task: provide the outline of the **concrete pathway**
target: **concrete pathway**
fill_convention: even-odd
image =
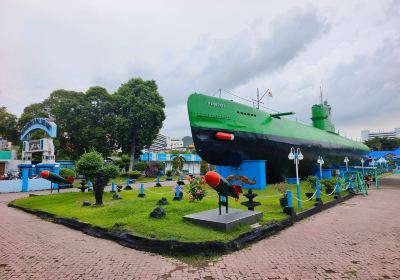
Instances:
[[[400,175],[393,175],[381,180],[382,187],[379,191],[371,190],[368,197],[359,196],[328,210],[302,221],[274,236],[259,242],[248,248],[232,254],[224,256],[215,261],[195,266],[176,260],[123,247],[113,242],[92,237],[66,227],[41,220],[36,217],[6,206],[6,202],[28,194],[0,194],[0,279],[400,279]]]

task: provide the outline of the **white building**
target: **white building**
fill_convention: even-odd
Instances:
[[[183,142],[181,138],[171,138],[170,141],[170,148],[171,150],[182,149],[183,147]]]
[[[147,151],[154,152],[165,151],[165,150],[169,149],[170,143],[170,138],[164,135],[160,134],[158,134],[156,138],[151,145],[148,150],[146,148],[145,151],[145,152],[149,152]]]
[[[364,142],[373,138],[377,137],[384,138],[382,137],[391,138],[400,138],[400,128],[395,128],[394,131],[386,131],[388,132],[383,131],[377,132],[373,132],[369,130],[362,130],[361,133],[362,141],[364,141]]]

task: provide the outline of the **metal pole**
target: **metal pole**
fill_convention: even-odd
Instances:
[[[288,208],[292,208],[293,207],[292,200],[292,194],[291,190],[287,190],[287,206]]]
[[[320,191],[318,177],[316,180],[316,201],[318,201],[322,198],[320,196]]]
[[[297,196],[298,204],[298,208],[301,208],[300,195],[300,187],[298,171],[298,163],[299,163],[297,151],[295,155],[296,163],[296,177],[297,185],[296,183],[297,187],[296,185]]]
[[[320,177],[322,180],[322,163],[320,163]]]

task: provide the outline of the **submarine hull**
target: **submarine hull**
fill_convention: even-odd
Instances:
[[[285,177],[295,177],[295,170],[294,163],[288,159],[291,147],[300,148],[305,158],[299,163],[299,177],[305,177],[319,170],[319,166],[316,162],[318,156],[322,156],[325,162],[323,168],[337,168],[344,165],[343,161],[345,157],[349,158],[350,164],[357,165],[362,157],[365,155],[365,151],[353,148],[332,144],[310,140],[245,132],[239,131],[234,131],[234,141],[225,141],[216,139],[214,135],[218,132],[232,133],[232,131],[225,131],[220,129],[202,128],[198,128],[192,127],[191,129],[194,143],[199,156],[207,162],[214,165],[221,165],[238,166],[244,160],[267,160],[267,182],[278,182],[284,180]]]

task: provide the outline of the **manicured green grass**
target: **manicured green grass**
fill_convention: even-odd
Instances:
[[[186,190],[184,190],[184,201],[173,201],[174,187],[145,188],[146,198],[137,198],[138,190],[121,191],[122,200],[112,200],[112,193],[104,193],[104,206],[97,206],[81,207],[83,201],[88,200],[94,202],[94,196],[92,192],[88,193],[75,192],[29,197],[17,200],[13,203],[18,206],[52,213],[60,217],[76,218],[82,221],[105,228],[128,231],[133,234],[150,238],[163,239],[171,239],[183,241],[208,241],[212,240],[227,241],[233,239],[243,233],[250,230],[250,226],[242,226],[228,233],[221,232],[192,224],[183,220],[184,215],[217,208],[217,193],[211,189],[207,189],[208,194],[202,201],[194,202],[189,202]],[[263,204],[255,209],[263,212],[264,216],[259,224],[264,224],[272,220],[281,220],[287,217],[282,211],[279,202],[280,194],[289,186],[292,190],[294,196],[296,195],[295,186],[279,184],[268,186],[266,191],[255,190],[259,196],[255,199]],[[157,205],[157,201],[162,197],[167,197],[170,204],[162,207],[166,210],[166,217],[159,219],[150,218],[149,214]],[[230,207],[234,208],[247,209],[239,203],[248,200],[242,196],[238,202],[230,198]],[[302,211],[313,206],[314,201],[302,203]],[[304,193],[310,191],[303,183],[301,199],[306,200]],[[296,211],[300,212],[297,208],[297,202],[293,197],[293,204]],[[327,201],[328,197],[322,196],[323,200]],[[332,194],[329,199],[334,199]]]

